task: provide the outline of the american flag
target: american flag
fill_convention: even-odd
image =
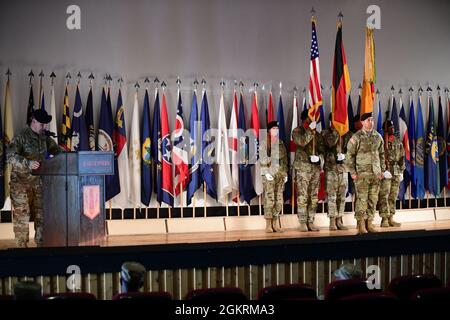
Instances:
[[[318,121],[320,118],[320,111],[319,107],[322,105],[322,101],[320,79],[319,56],[319,51],[316,30],[316,22],[313,17],[312,24],[312,31],[311,50],[310,73],[308,102],[309,108],[309,118],[314,121]]]

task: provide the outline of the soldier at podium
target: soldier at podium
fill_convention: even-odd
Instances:
[[[54,155],[63,151],[49,136],[45,135],[45,125],[51,122],[52,117],[44,110],[38,109],[34,111],[31,123],[17,135],[13,139],[9,145],[7,151],[7,160],[12,166],[10,185],[10,192],[13,216],[13,227],[15,235],[16,243],[18,247],[27,247],[29,239],[29,231],[28,224],[30,217],[34,217],[35,235],[35,241],[38,246],[42,246],[42,216],[43,212],[42,207],[41,192],[42,184],[40,177],[32,175],[32,170],[37,170],[40,166],[40,161],[44,160],[47,153]]]

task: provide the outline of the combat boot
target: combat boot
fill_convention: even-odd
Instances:
[[[19,248],[26,248],[28,247],[27,242],[28,241],[17,239],[16,240],[16,246]]]
[[[319,231],[319,230],[316,226],[315,228],[314,222],[308,222],[307,225],[309,231]]]
[[[279,217],[275,217],[274,219],[273,217],[272,224],[272,228],[274,232],[281,232],[279,233],[283,232],[283,230],[280,225],[280,219]]]
[[[344,226],[343,221],[343,217],[339,217],[337,218],[336,219],[336,225],[339,230],[348,230],[348,228]]]
[[[388,218],[384,217],[382,217],[382,221],[381,222],[380,227],[385,228],[390,226],[388,220]]]
[[[401,223],[399,223],[393,220],[393,216],[391,215],[389,218],[388,222],[389,226],[394,227],[400,227],[401,225]]]
[[[266,227],[265,229],[266,233],[273,233],[272,224],[272,220],[273,219],[269,218],[264,219],[266,220]]]
[[[329,230],[332,231],[336,231],[338,229],[336,225],[336,218],[330,218]]]
[[[376,230],[375,230],[372,224],[373,220],[374,219],[367,219],[365,220],[366,226],[366,230],[370,233],[375,233],[378,231]]]
[[[358,220],[357,223],[357,230],[358,228],[357,234],[360,235],[358,234],[363,234],[368,233],[365,227],[365,222],[362,218],[362,220]]]
[[[308,232],[308,228],[306,223],[305,222],[301,222],[300,225],[299,230],[302,232]]]

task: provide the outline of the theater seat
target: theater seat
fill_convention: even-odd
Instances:
[[[389,285],[388,291],[394,294],[398,297],[403,300],[409,300],[413,293],[417,292],[418,290],[430,288],[439,288],[443,286],[441,280],[434,275],[430,274],[420,274],[416,275],[411,275],[403,276],[392,279]]]
[[[317,295],[315,290],[311,286],[304,284],[288,284],[286,285],[282,285],[272,286],[266,287],[260,290],[258,296],[258,300],[268,301],[269,300],[303,300],[301,299],[310,300],[317,300]]]
[[[378,292],[373,292],[357,294],[356,295],[346,296],[339,300],[346,301],[400,301],[400,299],[394,295],[390,293],[380,292],[382,291],[376,291]]]
[[[130,292],[128,293],[120,293],[113,296],[112,300],[140,300],[153,301],[157,302],[159,301],[163,302],[164,301],[170,301],[172,300],[172,296],[170,293],[166,292]]]
[[[411,297],[412,300],[427,301],[449,301],[450,303],[450,287],[445,287],[447,288],[433,288],[423,289],[415,292]]]
[[[210,302],[231,301],[233,302],[248,301],[247,297],[240,288],[228,287],[224,288],[217,288],[201,289],[193,290],[189,291],[185,298],[187,300],[198,302]]]
[[[340,280],[334,281],[328,284],[325,289],[325,293],[324,298],[331,301],[339,300],[345,297],[360,294],[375,292],[379,292],[382,290],[372,289],[368,289],[367,283],[365,279],[351,279],[347,280]]]
[[[0,301],[5,301],[12,300],[14,299],[13,295],[0,295]]]
[[[96,300],[96,296],[94,294],[83,292],[68,292],[66,293],[59,293],[47,294],[42,297],[46,300]]]

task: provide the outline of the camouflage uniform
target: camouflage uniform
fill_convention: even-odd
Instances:
[[[28,224],[31,215],[34,219],[35,231],[35,240],[38,245],[42,245],[42,222],[43,216],[41,192],[42,183],[39,177],[31,175],[31,161],[40,161],[44,160],[47,153],[55,154],[61,151],[61,150],[51,137],[36,134],[29,126],[14,137],[7,150],[7,160],[12,166],[10,185],[10,190],[13,213],[13,226],[17,245],[22,247],[27,245],[29,238],[29,231]]]
[[[389,167],[387,169],[392,175],[392,179],[382,179],[379,194],[379,204],[380,216],[383,218],[388,218],[394,215],[395,213],[396,200],[398,195],[400,183],[400,175],[405,171],[405,163],[404,159],[405,153],[403,145],[399,138],[395,137],[392,142],[388,142],[388,146],[386,156]]]
[[[380,134],[374,130],[367,132],[362,128],[350,139],[347,146],[346,163],[347,168],[352,175],[357,175],[356,181],[354,181],[357,195],[355,207],[355,217],[357,221],[366,220],[373,220],[378,199],[379,187],[380,183],[379,179],[379,175],[385,171],[385,157],[383,144],[383,140]]]
[[[310,161],[310,156],[313,155],[313,139],[316,140],[316,155],[323,154],[323,145],[321,135],[312,131],[309,127],[305,128],[302,126],[295,129],[292,134],[294,142],[297,146],[295,158],[293,165],[296,171],[297,185],[297,208],[299,221],[301,224],[306,223],[313,223],[317,208],[318,198],[318,193],[320,181],[320,170],[321,172],[320,162],[313,164]]]
[[[346,152],[347,145],[352,133],[348,133],[343,136],[341,140],[341,148],[339,145],[339,133],[333,128],[328,128],[322,132],[323,141],[325,146],[324,167],[326,174],[326,188],[328,199],[328,218],[338,218],[343,216],[345,207],[345,196],[347,185],[347,169],[344,162],[337,162],[337,155],[339,152],[344,153]]]
[[[260,145],[260,155],[261,171],[264,194],[264,215],[266,219],[270,219],[277,218],[281,211],[283,204],[284,181],[287,176],[287,153],[283,141],[279,140],[276,146],[279,148],[272,148],[269,156],[266,145],[266,143]],[[270,182],[265,176],[267,173],[271,174],[274,179]]]

